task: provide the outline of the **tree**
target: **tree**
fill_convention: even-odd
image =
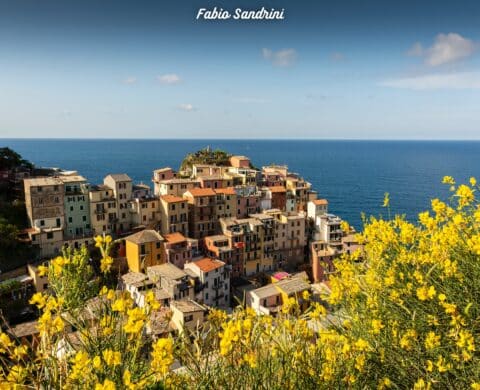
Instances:
[[[0,148],[0,170],[9,170],[17,168],[22,168],[20,167],[31,169],[33,168],[33,164],[30,162],[24,159],[17,153],[11,149],[7,147],[2,147],[4,148]]]

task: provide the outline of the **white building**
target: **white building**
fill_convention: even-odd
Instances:
[[[202,259],[189,263],[185,264],[185,270],[189,270],[198,277],[200,282],[203,287],[197,295],[197,300],[209,306],[216,307],[228,307],[230,302],[230,276],[224,262],[215,259],[207,258],[202,258]]]

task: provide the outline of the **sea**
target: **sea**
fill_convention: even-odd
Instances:
[[[223,140],[203,139],[181,140],[141,139],[0,139],[0,147],[8,146],[38,166],[61,168],[67,170],[76,170],[93,184],[101,183],[108,173],[127,173],[135,183],[151,184],[152,170],[169,166],[177,170],[185,154],[207,147],[224,150],[230,153],[249,156],[256,167],[272,164],[287,164],[290,171],[298,173],[311,183],[319,197],[328,199],[330,212],[339,216],[361,231],[363,224],[362,214],[367,216],[385,217],[402,214],[412,221],[417,220],[418,213],[429,208],[431,199],[435,197],[446,200],[451,196],[446,185],[440,184],[444,175],[451,175],[459,182],[466,182],[472,176],[480,178],[480,142],[466,141],[362,141],[336,140]],[[382,207],[385,192],[390,194],[390,209]]]

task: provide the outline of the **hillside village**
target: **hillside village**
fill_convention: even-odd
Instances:
[[[289,171],[287,166],[269,165],[256,170],[248,157],[223,155],[228,157],[228,164],[215,165],[198,162],[182,165],[184,169],[178,172],[168,166],[154,170],[152,177],[153,189],[144,184],[137,184],[125,173],[107,175],[102,183],[91,184],[77,172],[57,170],[47,176],[27,177],[23,179],[26,210],[30,227],[21,232],[21,239],[36,248],[37,258],[29,260],[27,265],[2,275],[2,284],[16,287],[1,289],[2,298],[19,299],[48,289],[48,280],[38,272],[38,266],[61,254],[63,248],[94,247],[96,236],[112,236],[115,243],[114,264],[116,289],[128,291],[138,307],[144,306],[147,292],[153,291],[162,308],[152,321],[152,332],[161,335],[187,327],[192,328],[203,322],[210,307],[229,311],[238,304],[249,306],[259,314],[275,314],[290,297],[299,298],[306,291],[314,295],[329,290],[328,275],[335,271],[334,259],[344,253],[351,253],[360,247],[355,239],[355,231],[335,215],[329,212],[328,200],[320,198],[307,181],[298,174]],[[34,320],[16,325],[21,336],[35,331]],[[205,148],[203,155],[213,152]]]

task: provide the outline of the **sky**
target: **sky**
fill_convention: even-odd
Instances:
[[[480,1],[359,1],[295,1],[177,0],[173,1],[47,0],[0,0],[0,138],[308,138],[331,139],[480,139]],[[284,10],[285,20],[196,20],[198,9],[215,7],[233,12],[237,8],[253,10],[263,7]]]

